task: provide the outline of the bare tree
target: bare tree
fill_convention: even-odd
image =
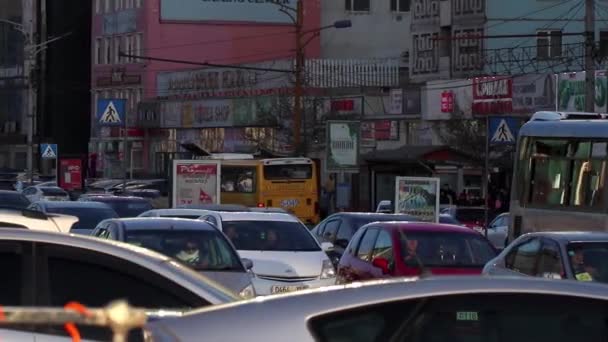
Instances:
[[[438,137],[442,140],[442,143],[472,156],[477,160],[482,162],[485,154],[486,134],[486,125],[485,120],[481,119],[467,118],[460,112],[453,112],[450,119],[438,122],[433,125],[433,129]]]

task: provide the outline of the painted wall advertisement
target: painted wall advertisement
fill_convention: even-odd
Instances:
[[[182,160],[173,160],[173,176],[172,201],[173,207],[178,207],[186,205],[209,204],[220,204],[220,165],[218,161]]]
[[[360,122],[356,121],[327,121],[327,140],[326,169],[330,172],[348,172],[355,173],[359,171],[359,150],[360,128]]]
[[[83,183],[83,161],[80,159],[59,159],[59,168],[58,172],[59,174],[59,187],[67,191],[79,190],[82,189]]]
[[[485,115],[507,113],[512,113],[513,109],[513,79],[510,77],[478,77],[473,79],[473,97],[472,114]]]
[[[439,218],[439,202],[440,178],[404,177],[396,177],[395,212],[412,216],[427,222],[438,222]]]
[[[575,73],[566,73],[558,74],[558,110],[564,111],[585,112],[585,72],[577,72]],[[596,71],[595,78],[595,86],[596,90],[595,101],[595,112],[607,113],[607,109],[608,96],[608,80],[606,71]]]
[[[292,23],[290,16],[280,11],[281,4],[291,8],[296,8],[297,4],[297,0],[249,1],[239,0],[183,0],[179,1],[171,0],[161,0],[161,19],[173,21],[221,21],[271,23],[288,24]]]

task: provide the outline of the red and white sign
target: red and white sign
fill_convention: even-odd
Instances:
[[[78,190],[82,190],[83,170],[83,161],[80,159],[61,159],[59,162],[59,187],[60,187],[67,191]]]
[[[454,93],[451,91],[443,91],[441,95],[441,112],[444,113],[452,113],[454,110]]]
[[[494,114],[513,113],[513,82],[511,78],[507,77],[480,77],[473,80],[473,103],[472,110],[473,114],[480,114],[487,115]]]
[[[220,204],[220,165],[218,161],[180,160],[173,161],[173,207],[177,207],[185,205],[208,204]]]

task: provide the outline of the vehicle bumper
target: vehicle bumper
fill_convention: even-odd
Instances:
[[[281,293],[292,292],[299,290],[318,288],[328,286],[336,285],[336,278],[324,279],[317,279],[308,281],[296,282],[291,282],[263,279],[264,278],[255,277],[252,282],[257,295],[262,296]],[[272,290],[276,287],[283,287],[282,292],[277,293]]]

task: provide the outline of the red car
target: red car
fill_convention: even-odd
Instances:
[[[431,223],[409,222],[375,222],[360,228],[351,240],[338,264],[337,273],[337,282],[341,284],[357,281],[391,277],[413,276],[420,275],[424,270],[434,275],[479,275],[487,262],[496,256],[497,252],[485,237],[468,228],[460,226]]]

